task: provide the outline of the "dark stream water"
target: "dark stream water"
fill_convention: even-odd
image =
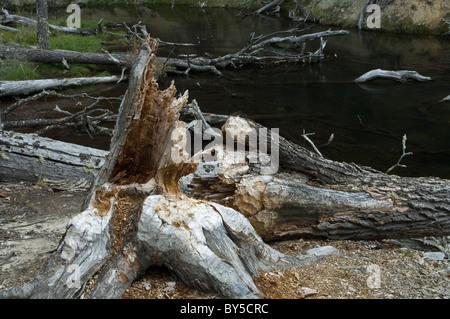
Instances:
[[[181,76],[160,79],[160,87],[166,87],[173,78],[179,93],[189,89],[191,99],[196,99],[204,112],[229,114],[240,112],[270,128],[279,128],[281,135],[297,143],[308,147],[301,135],[303,130],[316,133],[312,138],[317,145],[325,143],[332,132],[335,136],[334,142],[320,149],[324,156],[333,160],[353,162],[385,171],[397,161],[402,152],[401,139],[404,133],[408,136],[407,149],[415,155],[404,158],[402,162],[408,168],[397,168],[392,172],[404,176],[437,176],[450,179],[450,102],[438,103],[450,93],[450,37],[444,37],[366,32],[359,33],[353,30],[349,35],[329,38],[325,50],[326,58],[319,64],[268,66],[264,68],[227,70],[222,78],[207,74],[193,74],[189,77]],[[179,7],[176,12],[171,11],[169,5],[155,6],[148,7],[136,6],[82,9],[82,19],[135,22],[141,20],[152,35],[166,41],[200,43],[195,47],[171,52],[218,56],[238,51],[247,43],[250,33],[265,34],[293,27],[294,23],[287,18],[255,17],[239,18],[237,10],[185,8]],[[353,80],[368,71],[376,68],[397,70],[408,69],[433,78],[433,82],[423,83],[415,82],[401,83],[379,80],[362,85],[355,84]],[[52,133],[51,137],[107,149],[109,145],[109,138],[97,137],[93,140],[84,135],[73,136],[72,132],[59,131]],[[127,86],[123,84],[118,87],[101,86],[93,90],[101,95],[122,95]],[[316,32],[327,28],[315,25],[304,25],[311,28],[307,32]],[[318,49],[318,40],[307,44],[310,51]],[[172,49],[160,48],[159,56],[168,55]]]

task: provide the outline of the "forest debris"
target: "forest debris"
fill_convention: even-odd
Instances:
[[[393,71],[389,70],[375,69],[376,70],[371,70],[354,80],[357,83],[361,83],[371,81],[377,79],[385,79],[392,80],[404,83],[409,79],[423,82],[432,80],[431,77],[422,76],[418,72],[414,71],[407,70]]]

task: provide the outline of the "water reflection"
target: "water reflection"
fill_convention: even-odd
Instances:
[[[189,77],[178,76],[174,78],[179,91],[189,90],[191,99],[195,98],[204,112],[211,112],[229,114],[241,112],[269,127],[279,127],[281,134],[297,143],[308,147],[301,135],[303,130],[316,133],[313,138],[317,145],[325,143],[332,132],[335,136],[334,143],[320,150],[327,158],[366,165],[385,171],[396,162],[401,154],[401,139],[404,133],[408,136],[407,150],[415,153],[402,161],[409,167],[396,169],[395,174],[413,176],[425,176],[432,175],[450,179],[450,104],[438,102],[450,93],[450,39],[446,37],[388,34],[352,31],[348,36],[329,38],[325,51],[327,57],[322,63],[313,65],[283,65],[241,70],[235,69],[226,71],[223,79],[207,74],[193,74]],[[142,21],[152,35],[166,41],[196,43],[194,48],[178,48],[172,53],[183,53],[218,56],[238,51],[247,43],[250,33],[264,34],[293,27],[293,22],[286,18],[275,19],[262,16],[241,18],[237,10],[179,7],[173,12],[168,5],[146,7],[139,6],[84,8],[82,14],[83,19],[133,22]],[[432,77],[435,81],[428,83],[397,83],[382,80],[358,85],[352,81],[367,71],[375,68],[416,70],[423,75]],[[173,78],[160,79],[161,87],[166,86]],[[168,55],[172,48],[160,49],[159,55]],[[307,32],[316,32],[327,28],[317,26]],[[309,43],[311,50],[318,48],[318,42]],[[124,87],[117,88],[117,95],[123,94]]]

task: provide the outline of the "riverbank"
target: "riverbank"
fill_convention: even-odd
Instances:
[[[295,255],[303,253],[311,249],[330,245],[337,249],[336,253],[325,257],[312,265],[304,268],[262,273],[254,281],[266,299],[446,299],[450,298],[448,287],[450,283],[448,258],[436,258],[439,254],[405,248],[385,241],[311,240],[298,239],[284,242],[272,243],[272,247],[286,254]],[[66,229],[67,222],[79,213],[87,190],[62,190],[58,191],[27,183],[0,183],[0,218],[2,225],[0,232],[0,290],[23,284],[36,276],[45,262],[53,253]],[[187,286],[165,268],[151,267],[142,277],[131,285],[122,298],[127,299],[197,299],[218,298],[215,295],[201,292]]]
[[[395,1],[385,1],[380,5],[381,11],[381,26],[372,30],[375,31],[420,34],[448,34],[450,30],[450,25],[444,22],[443,19],[450,19],[450,2],[446,0],[426,1],[419,0]],[[286,0],[281,7],[282,14],[286,14],[299,21],[310,21],[325,25],[348,28],[357,28],[366,0]],[[207,7],[214,7],[237,8],[245,10],[256,10],[268,2],[264,0],[189,0],[176,0],[175,5],[179,6],[183,5]],[[81,0],[76,3],[87,5],[102,5],[127,4],[131,5],[160,4],[172,4],[173,0],[135,1],[124,0]],[[3,5],[8,8],[20,6],[34,6],[34,1],[28,0],[4,0]],[[64,7],[74,1],[68,0],[48,0],[49,7]],[[367,24],[362,22],[362,29],[368,29]],[[372,12],[366,14],[366,19]]]

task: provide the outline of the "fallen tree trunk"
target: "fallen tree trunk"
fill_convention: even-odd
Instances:
[[[311,63],[318,62],[324,57],[323,50],[325,44],[324,37],[345,35],[349,32],[345,30],[334,31],[330,30],[309,34],[284,36],[280,34],[294,34],[301,31],[296,28],[285,31],[279,31],[268,35],[256,37],[252,35],[248,44],[238,52],[215,58],[196,57],[183,59],[179,58],[157,58],[159,64],[167,68],[167,72],[173,72],[172,68],[176,68],[176,72],[187,74],[191,71],[198,72],[210,72],[220,76],[222,74],[221,70],[232,67],[251,65],[260,65],[286,63]],[[112,54],[86,53],[63,50],[43,50],[27,49],[12,45],[0,45],[0,58],[18,58],[36,62],[59,63],[64,59],[70,63],[112,64],[126,66],[130,64],[135,58],[125,54]],[[306,42],[320,38],[320,45],[319,50],[305,53]],[[302,47],[300,52],[294,50],[300,46]]]
[[[210,200],[232,207],[246,216],[264,240],[278,240],[309,237],[337,239],[368,239],[405,238],[429,236],[441,236],[450,234],[450,181],[437,178],[410,178],[388,175],[370,168],[357,165],[331,161],[279,137],[277,148],[281,170],[272,176],[262,176],[258,173],[261,169],[249,163],[226,163],[226,157],[218,161],[219,168],[213,169],[214,163],[204,164],[210,166],[208,174],[201,173],[204,168],[184,180],[183,189],[196,198]],[[256,123],[231,116],[222,128],[223,132],[230,128],[238,132],[251,132],[263,128]],[[209,114],[204,118],[212,118]]]
[[[89,183],[92,183],[104,162],[108,152],[96,149],[81,146],[32,135],[19,133],[8,131],[0,131],[0,181],[29,181],[34,183],[47,180],[55,181],[76,182],[80,180],[85,180]]]
[[[61,63],[64,59],[69,63],[84,63],[89,64],[112,65],[128,66],[133,57],[125,54],[90,53],[65,50],[40,50],[25,48],[16,45],[0,44],[0,59],[22,59],[35,62],[54,63]]]
[[[63,88],[75,86],[89,85],[105,83],[118,82],[121,78],[117,76],[106,76],[104,77],[85,77],[75,78],[53,79],[34,80],[16,81],[0,81],[0,97],[16,95],[20,95],[27,94],[34,92],[46,90],[56,88]]]
[[[40,274],[23,286],[0,291],[0,298],[73,298],[82,294],[86,298],[119,298],[134,280],[153,264],[167,266],[187,284],[200,290],[211,291],[228,298],[255,298],[260,294],[252,279],[262,270],[305,265],[318,258],[314,256],[286,256],[274,250],[265,244],[244,217],[233,209],[217,204],[187,198],[179,189],[178,181],[182,176],[194,171],[197,165],[189,161],[179,161],[187,156],[171,137],[174,130],[186,131],[186,124],[177,120],[179,111],[187,102],[187,92],[179,98],[175,98],[176,91],[173,83],[167,90],[159,91],[153,76],[153,67],[155,44],[144,44],[131,73],[129,88],[125,96],[112,148],[97,179],[100,186],[95,188],[86,210],[71,220],[61,243]]]
[[[354,80],[357,83],[361,83],[371,81],[375,79],[385,79],[397,81],[403,83],[410,79],[423,82],[433,80],[429,77],[423,76],[418,73],[419,72],[414,71],[404,70],[396,71],[376,69],[377,70],[372,70],[366,73]]]

